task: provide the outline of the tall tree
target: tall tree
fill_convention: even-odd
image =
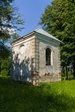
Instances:
[[[0,39],[6,39],[10,37],[9,32],[14,28],[18,29],[20,27],[17,27],[23,24],[23,20],[21,19],[20,15],[16,13],[16,9],[14,8],[12,4],[14,0],[0,0]]]
[[[11,58],[10,60],[10,50],[6,47],[4,43],[6,42],[6,40],[11,38],[11,32],[15,33],[14,34],[12,37],[12,38],[16,37],[15,38],[17,37],[16,33],[13,32],[13,29],[21,29],[21,25],[23,24],[23,21],[18,13],[16,13],[16,10],[13,6],[13,4],[14,0],[0,0],[0,74],[3,75],[10,73],[9,72]]]
[[[74,66],[73,67],[74,75],[75,78],[75,0],[53,0],[52,4],[47,6],[47,8],[46,8],[44,13],[41,18],[41,23],[43,26],[47,31],[55,36],[64,42],[64,43],[61,47],[61,65],[64,67],[70,65]]]

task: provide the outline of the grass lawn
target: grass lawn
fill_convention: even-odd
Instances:
[[[8,78],[0,78],[0,112],[75,112],[75,80],[65,81],[59,82],[48,84],[43,84],[37,87],[35,87],[28,85],[22,83],[16,82],[13,81]]]

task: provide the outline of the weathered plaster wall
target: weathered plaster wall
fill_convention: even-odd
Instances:
[[[51,78],[53,78],[52,80],[54,81],[54,80],[56,81],[57,80],[57,81],[60,80],[59,74],[60,75],[60,55],[59,55],[59,48],[58,47],[55,47],[45,43],[47,43],[39,42],[39,74],[41,76],[45,75],[45,74],[49,74],[51,76]],[[46,65],[46,49],[47,47],[51,48],[51,65],[49,66]],[[52,77],[53,76],[53,77]]]
[[[38,59],[37,63],[38,62],[40,62],[36,64],[38,64],[39,72],[40,77],[42,77],[46,75],[44,74],[49,74],[48,78],[46,79],[50,81],[48,82],[53,81],[57,81],[61,80],[60,71],[60,54],[59,43],[55,41],[50,40],[49,38],[42,35],[37,35],[37,39],[38,45],[37,50],[38,48],[38,55],[37,53]],[[49,66],[46,65],[46,48],[50,48],[51,50],[51,65]]]
[[[14,43],[12,49],[13,57],[13,61],[12,59],[13,63],[13,71],[12,75],[15,80],[24,80],[32,82],[31,81],[31,74],[32,62],[32,58],[35,58],[35,52],[34,48],[35,42],[35,36],[31,36],[31,37],[22,41],[18,42],[15,44]],[[33,61],[33,67],[35,67],[35,63]]]
[[[13,70],[12,77],[16,80],[22,80],[31,82],[31,74],[32,70],[38,72],[40,77],[39,80],[39,81],[43,82],[41,81],[57,81],[61,80],[60,71],[60,53],[59,44],[61,44],[57,41],[54,41],[54,40],[50,38],[40,34],[34,34],[36,35],[31,35],[25,39],[25,38],[15,42],[14,44],[13,42],[12,48],[12,52],[13,60],[12,58],[13,64]],[[51,50],[51,65],[49,66],[46,65],[46,48],[50,48]],[[45,75],[48,74],[47,76]]]

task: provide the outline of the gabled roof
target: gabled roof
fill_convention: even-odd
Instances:
[[[61,43],[63,43],[63,42],[53,36],[46,31],[41,28],[37,28],[39,29],[36,29],[33,31],[25,35],[24,36],[17,39],[12,42],[13,43],[19,40],[24,39],[31,35],[35,33],[38,33],[51,38]]]
[[[42,34],[53,39],[62,43],[61,41],[50,34],[46,31],[41,28],[37,29],[36,28],[35,32]]]

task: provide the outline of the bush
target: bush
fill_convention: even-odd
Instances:
[[[3,76],[7,76],[8,74],[8,70],[4,69],[2,71],[1,69],[1,74],[0,75]]]
[[[9,58],[7,58],[0,61],[1,66],[0,69],[0,75],[3,76],[8,76],[10,73],[11,63],[11,59]]]

